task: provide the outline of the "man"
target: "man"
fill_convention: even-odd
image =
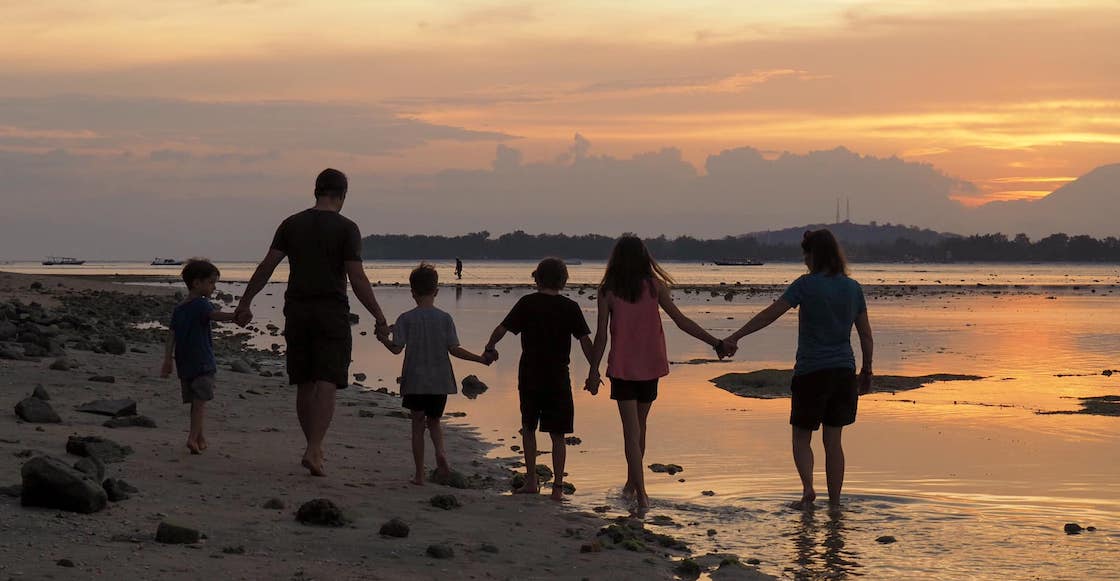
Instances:
[[[388,335],[388,326],[362,266],[360,231],[356,224],[340,214],[348,188],[347,176],[336,169],[325,169],[316,178],[314,207],[288,217],[279,226],[266,256],[256,269],[235,311],[235,321],[243,326],[252,320],[251,303],[268,281],[279,263],[288,256],[290,271],[284,306],[288,381],[297,386],[297,415],[307,443],[301,464],[315,476],[325,476],[322,445],[334,413],[336,390],[348,386],[352,344],[347,293],[347,278],[359,301],[375,319],[375,332],[379,339]]]

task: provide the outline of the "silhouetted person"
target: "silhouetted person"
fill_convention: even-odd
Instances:
[[[458,279],[462,279],[463,264],[460,258],[456,258],[455,274]]]
[[[336,390],[348,386],[352,344],[347,293],[347,278],[357,298],[375,319],[375,333],[380,339],[388,335],[388,326],[362,266],[360,232],[357,225],[340,214],[348,188],[347,177],[337,169],[325,169],[316,178],[314,207],[288,217],[279,225],[267,254],[255,271],[235,312],[237,324],[245,325],[252,319],[251,304],[285,256],[289,258],[290,272],[284,307],[288,381],[297,386],[297,415],[307,443],[301,464],[313,475],[324,476],[322,444],[333,417]]]

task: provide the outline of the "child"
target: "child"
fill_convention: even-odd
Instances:
[[[574,408],[569,371],[571,337],[578,339],[586,357],[591,360],[593,346],[586,321],[578,304],[559,294],[568,279],[566,265],[559,258],[546,258],[540,262],[533,275],[538,291],[521,298],[491,335],[484,354],[493,360],[498,356],[495,347],[507,332],[521,334],[522,352],[519,368],[518,381],[526,471],[525,484],[516,493],[539,493],[538,477],[535,470],[537,450],[536,433],[539,421],[540,430],[551,435],[554,479],[551,498],[556,501],[562,501],[566,451],[565,435],[573,432]],[[597,393],[597,384],[588,390]]]
[[[859,396],[868,393],[871,387],[874,341],[861,284],[848,277],[847,263],[839,243],[828,229],[805,232],[802,243],[803,259],[810,272],[793,282],[781,297],[724,340],[723,351],[734,353],[739,339],[767,327],[791,308],[798,307],[799,329],[795,368],[791,386],[791,404],[792,448],[795,465],[803,485],[802,497],[790,505],[796,509],[812,509],[816,498],[813,482],[814,457],[811,446],[812,433],[823,426],[827,486],[830,506],[839,508],[845,470],[845,459],[841,439],[843,427],[855,423]],[[854,325],[861,343],[862,369],[857,377],[850,335]]]
[[[227,322],[233,320],[233,313],[220,312],[209,300],[219,279],[220,273],[216,266],[204,259],[191,259],[183,268],[181,275],[189,294],[172,312],[169,335],[160,377],[168,377],[172,371],[172,355],[181,383],[182,402],[191,404],[190,425],[187,446],[192,454],[199,454],[208,447],[203,431],[206,402],[213,399],[216,369],[212,343],[211,322]]]
[[[598,322],[587,386],[592,387],[601,383],[598,368],[606,348],[608,325],[611,347],[606,373],[611,383],[611,399],[616,399],[622,423],[628,476],[622,494],[634,497],[640,509],[649,509],[649,499],[644,484],[644,461],[647,419],[652,403],[656,399],[658,379],[670,373],[659,307],[664,310],[681,330],[717,349],[717,354],[724,357],[721,342],[683,314],[675,305],[670,292],[671,278],[650,255],[641,239],[633,235],[624,235],[616,242],[599,289],[598,298]]]
[[[448,354],[466,360],[490,365],[491,360],[467,351],[460,346],[451,315],[433,306],[438,290],[438,274],[433,266],[423,263],[410,273],[409,282],[417,307],[400,315],[392,329],[392,337],[383,339],[382,343],[395,354],[405,351],[400,388],[404,407],[411,411],[412,427],[412,449],[416,473],[410,482],[415,485],[424,485],[424,429],[428,429],[435,450],[438,476],[445,477],[451,473],[446,456],[440,420],[445,408],[448,394],[457,393],[456,381]]]

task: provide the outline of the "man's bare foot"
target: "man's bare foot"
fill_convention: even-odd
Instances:
[[[513,492],[516,494],[538,494],[540,490],[539,489],[539,482],[535,479],[526,479],[524,485]]]
[[[301,462],[301,465],[309,471],[312,476],[319,477],[325,477],[326,475],[322,467],[321,463],[314,460],[308,457],[304,457]]]
[[[415,486],[424,486],[424,480],[423,475],[418,474],[408,481]]]
[[[810,490],[804,492],[802,497],[800,500],[790,503],[789,507],[796,510],[813,510],[815,507],[814,502],[816,498],[815,491]]]
[[[554,485],[552,491],[550,495],[550,500],[557,502],[563,502],[563,489],[562,485]]]
[[[629,499],[633,498],[636,494],[636,487],[628,481],[622,489],[621,493],[623,497]]]
[[[197,441],[197,445],[200,450],[205,450],[208,448],[208,444],[205,438],[201,436],[200,436]]]
[[[638,509],[644,511],[650,509],[650,500],[647,494],[643,492],[638,492],[635,498],[638,506]]]
[[[201,449],[198,444],[194,441],[188,440],[186,445],[190,451],[191,455],[197,455],[201,454]]]

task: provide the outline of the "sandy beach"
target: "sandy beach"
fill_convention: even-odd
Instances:
[[[328,442],[327,478],[310,478],[298,463],[302,439],[295,416],[294,393],[283,377],[264,377],[283,368],[280,360],[258,351],[244,358],[253,366],[250,374],[230,371],[232,337],[219,340],[218,392],[208,415],[209,451],[192,457],[184,445],[188,421],[176,380],[158,378],[160,330],[132,328],[174,301],[174,289],[125,286],[106,281],[44,276],[0,274],[0,301],[10,316],[12,300],[43,305],[43,322],[23,316],[0,322],[22,330],[0,344],[18,360],[0,360],[0,391],[9,410],[41,384],[62,423],[28,423],[7,412],[0,421],[0,486],[21,485],[21,465],[42,454],[73,464],[80,458],[65,452],[69,437],[99,436],[133,449],[121,462],[107,463],[105,477],[125,480],[140,491],[91,515],[22,505],[15,488],[0,496],[0,578],[11,579],[159,578],[164,579],[392,579],[412,578],[517,579],[674,578],[687,552],[660,547],[656,541],[615,545],[602,531],[614,523],[613,533],[642,526],[636,522],[615,523],[600,515],[555,504],[546,498],[507,495],[510,470],[485,454],[488,448],[469,428],[449,428],[447,445],[454,467],[479,487],[461,490],[432,484],[417,488],[409,483],[408,421],[391,414],[401,409],[397,396],[351,390],[342,391]],[[107,417],[76,411],[76,406],[98,399],[134,399],[138,414],[153,419],[157,427],[104,428]],[[294,515],[304,502],[324,498],[340,507],[348,523],[338,528],[300,524]],[[190,527],[205,536],[197,543],[178,545],[155,542],[156,530],[164,522]],[[721,565],[722,557],[696,559],[717,578],[772,578],[746,567]],[[23,328],[36,323],[50,348],[45,356],[23,357]],[[395,517],[410,525],[407,538],[379,535],[382,525]],[[110,333],[122,336],[127,347],[123,354],[107,353],[101,340]],[[433,496],[453,494],[462,507],[446,510],[432,505]],[[97,309],[105,302],[120,306],[113,322],[111,309]],[[89,381],[93,376],[112,376],[115,382]],[[448,558],[433,557],[445,549],[454,554]]]

